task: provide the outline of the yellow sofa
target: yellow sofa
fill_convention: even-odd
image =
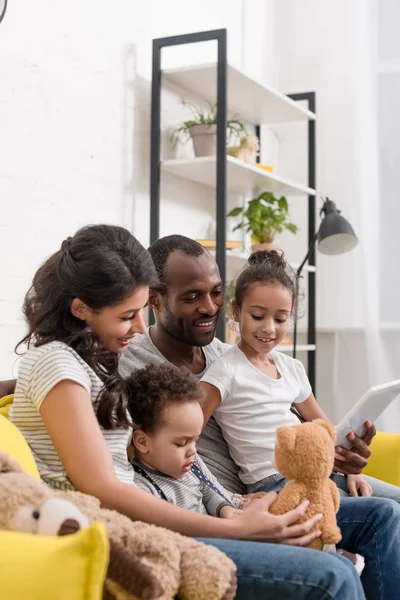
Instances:
[[[75,534],[61,537],[49,537],[5,531],[0,531],[0,548],[8,550],[1,553],[0,568],[0,598],[16,600],[78,600],[100,600],[103,595],[103,586],[109,560],[109,542],[104,526],[100,523],[94,523],[89,527]],[[12,398],[0,400],[0,450],[4,451],[15,458],[26,472],[39,479],[37,467],[28,445],[20,432],[6,417]]]
[[[9,598],[15,600],[101,600],[104,580],[109,558],[109,548],[106,534],[102,525],[97,523],[87,529],[70,536],[50,538],[18,533],[0,531],[0,548],[7,548],[0,561],[0,598]],[[400,434],[378,433],[371,444],[372,455],[365,473],[393,484],[400,486]],[[38,470],[28,445],[20,432],[7,418],[14,397],[10,396],[0,399],[0,449],[15,457],[26,472],[39,479]],[[19,576],[24,572],[24,577]]]
[[[382,480],[400,487],[400,434],[395,434],[382,432],[378,432],[371,444],[371,457],[369,458],[368,465],[362,473]]]

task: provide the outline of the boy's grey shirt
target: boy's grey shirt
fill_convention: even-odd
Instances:
[[[167,500],[173,504],[191,511],[204,514],[209,514],[218,518],[222,506],[231,506],[229,499],[222,497],[207,484],[190,471],[181,478],[175,479],[157,471],[154,471],[143,465],[136,457],[132,462],[132,465],[137,465],[147,473],[151,481],[139,473],[135,471],[134,481],[136,486],[156,496],[161,496],[156,486],[161,489]],[[203,461],[197,456],[195,462],[200,471],[220,490],[222,494],[226,497],[227,493],[209,471]],[[152,484],[153,481],[156,485]]]
[[[228,447],[222,435],[221,429],[212,416],[204,430],[197,444],[198,453],[211,472],[228,491],[245,494],[246,490],[238,475],[239,469],[230,456]],[[153,343],[150,336],[149,329],[143,334],[136,334],[131,343],[121,355],[119,365],[119,370],[122,376],[127,377],[136,369],[145,367],[146,365],[167,362],[165,358]],[[216,338],[210,344],[202,348],[207,369],[213,361],[229,349],[231,345],[225,344]],[[196,376],[200,379],[204,372]]]

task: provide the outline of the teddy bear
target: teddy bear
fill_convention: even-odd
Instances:
[[[260,148],[259,143],[259,138],[255,135],[248,135],[242,139],[239,146],[233,146],[227,147],[227,154],[245,162],[249,163],[253,163],[256,156],[258,156]]]
[[[233,562],[218,549],[166,529],[145,523],[134,521],[115,511],[102,508],[97,498],[75,491],[55,490],[23,472],[18,463],[4,452],[0,452],[0,529],[35,533],[60,534],[71,533],[91,522],[98,521],[104,523],[110,542],[110,565],[106,582],[107,598],[118,600],[171,600],[176,597],[188,600],[233,600],[236,592],[236,568]],[[71,513],[71,509],[63,511],[67,518],[56,518],[55,500],[73,504],[77,510]],[[128,575],[131,569],[134,577]]]
[[[339,509],[340,497],[338,489],[330,477],[334,463],[334,443],[336,436],[334,427],[329,423],[321,419],[290,426],[282,426],[277,429],[277,439],[275,449],[275,464],[280,474],[285,477],[288,481],[270,508],[271,513],[277,515],[283,514],[295,508],[303,501],[307,499],[311,502],[305,513],[299,521],[301,523],[320,513],[324,516],[314,528],[322,531],[321,537],[312,541],[307,547],[320,550],[335,544],[341,540],[341,533],[336,521],[336,514]]]

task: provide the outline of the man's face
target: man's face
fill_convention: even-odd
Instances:
[[[222,284],[217,264],[207,251],[198,257],[189,256],[180,251],[174,251],[169,257],[165,266],[164,277],[167,288],[167,293],[161,297],[160,309],[157,315],[157,320],[170,335],[180,341],[195,346],[206,346],[213,340],[215,333],[218,317],[223,304]]]

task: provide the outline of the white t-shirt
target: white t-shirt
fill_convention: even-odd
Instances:
[[[40,412],[40,406],[47,395],[57,384],[64,380],[70,380],[76,382],[86,389],[90,396],[93,405],[104,384],[84,360],[71,348],[65,343],[55,341],[36,348],[31,348],[21,360],[13,403],[10,413],[10,419],[23,434],[31,449],[38,467],[41,478],[51,486],[63,489],[74,489],[55,448]],[[132,429],[101,430],[112,457],[117,478],[123,482],[133,484],[134,472],[127,458],[127,446],[132,435]]]
[[[272,379],[254,366],[237,346],[234,346],[210,365],[201,380],[213,384],[221,393],[221,403],[214,413],[214,418],[220,426],[232,457],[240,469],[239,476],[245,484],[255,483],[277,472],[273,464],[273,458],[276,439],[276,430],[278,426],[298,423],[297,417],[290,412],[290,407],[293,402],[300,403],[308,398],[312,390],[302,363],[280,352],[272,351],[269,356],[274,362],[280,375],[280,379]]]

